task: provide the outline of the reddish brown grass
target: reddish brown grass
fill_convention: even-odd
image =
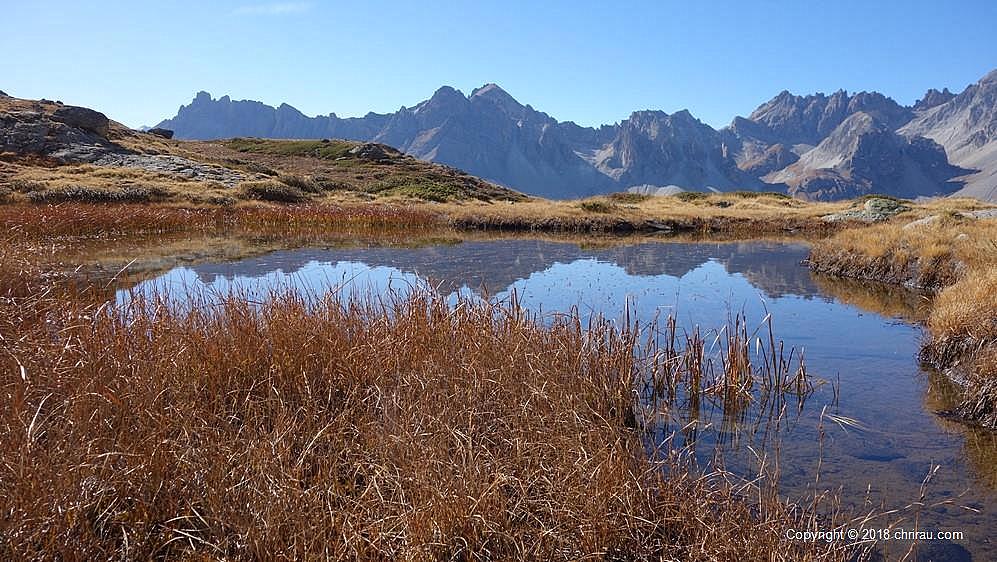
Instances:
[[[16,236],[34,238],[60,236],[93,237],[145,233],[196,232],[224,232],[234,229],[250,230],[260,236],[300,235],[328,231],[344,234],[370,234],[388,231],[419,231],[444,228],[444,221],[429,211],[384,204],[369,204],[358,206],[314,205],[284,206],[243,206],[231,208],[205,207],[186,208],[156,205],[91,205],[74,203],[61,205],[0,205],[0,228]]]
[[[258,307],[234,297],[215,310],[180,314],[151,301],[122,315],[100,303],[107,297],[100,289],[82,293],[41,273],[28,257],[7,247],[0,251],[0,388],[7,402],[0,413],[0,558],[12,559],[104,560],[109,559],[489,559],[840,560],[848,554],[839,546],[785,541],[785,527],[816,527],[815,513],[783,503],[752,486],[735,486],[722,474],[698,474],[687,466],[650,457],[633,422],[635,368],[642,360],[635,335],[598,323],[587,327],[570,315],[545,326],[518,308],[464,302],[452,307],[433,295],[415,294],[405,299],[343,303],[330,298],[313,307],[290,295]]]

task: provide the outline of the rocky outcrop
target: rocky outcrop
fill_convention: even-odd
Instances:
[[[110,122],[108,118],[103,114],[94,110],[82,107],[70,106],[59,106],[51,115],[52,120],[58,122],[87,131],[91,132],[101,137],[105,138],[109,135]]]
[[[35,101],[7,98],[0,106],[0,153],[7,153],[22,157],[41,157],[64,163],[85,163],[101,166],[139,169],[148,172],[167,175],[179,180],[213,182],[230,187],[248,178],[248,174],[221,166],[199,162],[183,157],[161,154],[136,154],[108,139],[113,125],[104,114],[87,108],[63,105],[57,102]],[[117,125],[116,135],[123,135],[121,126]]]
[[[948,102],[956,96],[946,88],[941,91],[932,88],[928,90],[922,98],[916,102],[912,108],[914,112],[919,113]]]
[[[867,222],[881,222],[899,214],[910,210],[910,207],[892,199],[878,198],[870,198],[863,204],[862,208],[823,216],[822,219],[826,222],[858,221]]]
[[[107,139],[110,121],[103,114],[86,108],[37,102],[25,102],[6,105],[0,109],[0,151],[22,156],[33,155],[46,157],[65,162],[91,162],[107,154],[121,152],[120,148]]]
[[[148,172],[167,174],[171,176],[191,181],[215,182],[231,188],[247,178],[247,174],[220,166],[203,163],[177,156],[117,153],[110,153],[102,156],[91,162],[93,165],[103,166],[141,169]]]
[[[360,159],[369,160],[378,162],[387,161],[401,156],[400,152],[392,147],[378,143],[363,143],[350,150],[349,153]]]
[[[167,139],[172,139],[174,135],[174,131],[168,129],[158,128],[153,128],[146,131],[147,133]]]

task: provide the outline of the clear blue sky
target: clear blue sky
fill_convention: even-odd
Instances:
[[[172,115],[199,90],[272,104],[287,102],[309,115],[336,112],[340,117],[390,111],[419,102],[445,83],[466,92],[487,82],[496,82],[521,101],[561,119],[588,125],[615,122],[637,109],[687,110],[713,126],[723,126],[784,89],[794,92],[878,90],[908,105],[930,87],[960,90],[997,66],[997,1],[795,1],[523,2],[450,1],[406,2],[237,0],[210,2],[141,2],[15,1],[6,4],[0,43],[0,89],[18,97],[58,99],[95,108],[130,126],[152,124]]]

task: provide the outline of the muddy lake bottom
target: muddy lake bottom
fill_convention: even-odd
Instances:
[[[721,407],[701,409],[696,415],[679,409],[662,418],[653,440],[691,449],[702,464],[722,462],[724,469],[747,479],[757,474],[761,457],[769,471],[776,467],[780,492],[795,499],[813,496],[815,489],[838,491],[845,510],[899,509],[919,500],[924,480],[931,472],[922,509],[903,511],[908,518],[898,528],[963,532],[963,539],[935,546],[934,560],[997,560],[997,520],[990,506],[997,497],[997,436],[947,420],[936,413],[954,406],[957,390],[945,377],[919,367],[916,357],[922,332],[918,323],[926,297],[904,291],[817,276],[801,264],[810,248],[799,242],[659,242],[619,243],[594,247],[571,242],[521,239],[432,244],[419,247],[305,248],[272,251],[249,258],[201,261],[137,279],[116,293],[117,304],[124,309],[138,296],[165,295],[178,306],[200,306],[230,292],[258,300],[291,289],[313,299],[333,290],[345,295],[403,293],[417,287],[430,287],[454,301],[461,297],[500,301],[515,298],[526,308],[544,316],[577,309],[583,318],[599,315],[622,322],[624,311],[644,326],[673,315],[681,328],[700,326],[704,334],[724,325],[730,316],[743,313],[751,332],[771,314],[775,336],[789,348],[804,352],[808,371],[824,382],[798,408],[796,402],[775,420],[758,412],[733,429],[723,424]],[[882,544],[889,560],[905,553],[907,544],[888,542]]]

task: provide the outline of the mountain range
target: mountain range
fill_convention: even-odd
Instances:
[[[157,124],[181,139],[213,139],[235,137],[296,138],[339,138],[388,144],[421,159],[450,165],[523,192],[554,198],[570,198],[629,189],[646,192],[666,192],[674,190],[773,190],[812,200],[830,200],[876,193],[905,197],[956,195],[997,201],[997,69],[957,94],[931,89],[912,106],[903,106],[883,94],[871,92],[795,95],[785,90],[745,117],[736,117],[729,126],[716,130],[684,110],[670,114],[651,110],[637,111],[619,123],[591,128],[560,120],[519,102],[494,83],[465,94],[445,85],[427,100],[392,113],[343,118],[334,115],[308,117],[286,103],[275,108],[256,101],[238,101],[201,92],[172,118]]]

